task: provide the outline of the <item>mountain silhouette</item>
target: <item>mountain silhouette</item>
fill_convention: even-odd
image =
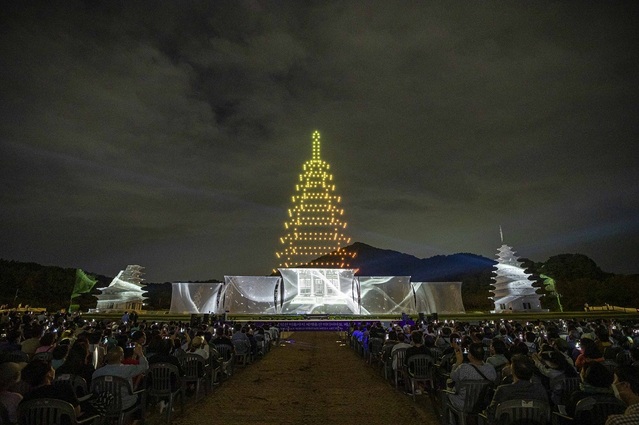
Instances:
[[[491,269],[497,262],[488,258],[470,253],[460,253],[449,255],[440,255],[423,259],[407,254],[396,251],[377,248],[360,242],[356,242],[342,249],[355,254],[349,262],[350,268],[359,270],[355,273],[359,276],[411,276],[411,281],[418,282],[427,281],[431,282],[444,281],[461,281],[467,276],[483,272]],[[334,258],[335,254],[331,254],[315,260],[309,264],[327,262],[330,258]]]

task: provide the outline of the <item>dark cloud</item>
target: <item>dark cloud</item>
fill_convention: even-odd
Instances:
[[[309,158],[311,131],[322,131],[322,155],[332,166],[353,240],[421,256],[463,251],[493,256],[499,243],[498,225],[504,225],[506,239],[521,255],[540,261],[556,253],[579,252],[589,255],[607,271],[635,272],[639,230],[636,156],[638,69],[635,4],[492,3],[436,4],[388,2],[72,2],[15,2],[4,8],[0,41],[0,154],[2,246],[0,257],[73,266],[111,275],[129,263],[145,264],[150,280],[201,279],[229,274],[265,274],[275,265],[274,252],[301,163]]]

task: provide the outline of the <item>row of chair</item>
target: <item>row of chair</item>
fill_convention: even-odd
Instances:
[[[453,390],[447,389],[445,383],[449,377],[454,360],[452,356],[442,356],[441,350],[430,348],[434,356],[422,355],[410,356],[406,369],[403,367],[406,348],[395,349],[391,358],[383,358],[382,353],[383,340],[371,337],[367,345],[351,337],[350,344],[354,351],[364,358],[369,365],[379,364],[385,379],[390,380],[398,390],[400,381],[406,381],[414,401],[418,384],[422,384],[431,390],[432,400],[439,403],[445,425],[453,418],[456,424],[465,425],[471,417],[475,418],[474,423],[488,424],[488,419],[484,412],[490,401],[490,395],[499,383],[484,380],[462,382]],[[621,401],[610,398],[594,396],[583,399],[578,404],[573,418],[554,410],[549,403],[536,400],[512,400],[498,404],[493,424],[504,425],[516,423],[566,425],[572,424],[603,425],[610,414],[623,413],[625,406]],[[558,379],[551,381],[550,388],[560,394],[561,402],[565,405],[573,392],[579,388],[580,377]],[[464,394],[463,408],[458,409],[448,401],[448,394]],[[397,365],[396,369],[391,368],[393,364]]]
[[[219,382],[223,376],[230,377],[233,373],[234,365],[246,365],[254,359],[249,348],[240,343],[233,347],[221,343],[210,350],[210,357],[218,362],[207,362],[202,356],[192,353],[182,353],[176,356],[180,363],[183,372],[181,376],[178,367],[170,363],[155,363],[150,365],[145,375],[144,389],[134,390],[127,379],[114,376],[104,376],[93,379],[89,389],[83,377],[63,373],[55,378],[53,385],[69,387],[76,395],[81,402],[96,394],[112,394],[112,401],[107,405],[103,416],[95,415],[77,418],[73,406],[65,401],[54,399],[36,399],[20,404],[18,413],[19,425],[90,424],[115,423],[123,425],[129,417],[135,414],[144,422],[147,406],[156,404],[161,401],[167,402],[163,413],[167,424],[171,422],[171,417],[175,404],[179,402],[181,414],[184,412],[185,398],[185,388],[193,384],[196,401],[204,389],[202,397],[208,395],[215,382]],[[264,338],[258,338],[258,355],[263,356],[270,351],[274,340],[268,332]],[[122,395],[137,396],[140,402],[128,409],[122,409]],[[214,367],[213,363],[221,365]]]

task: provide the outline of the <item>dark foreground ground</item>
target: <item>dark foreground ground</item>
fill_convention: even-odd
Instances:
[[[188,401],[183,415],[177,411],[172,422],[177,425],[220,424],[230,425],[263,424],[440,424],[428,395],[418,396],[416,402],[386,382],[377,367],[367,365],[335,332],[298,332],[283,336],[279,347],[272,349],[265,358],[245,367],[236,368],[235,374],[198,402]],[[161,423],[161,419],[156,412],[148,421],[153,425]]]

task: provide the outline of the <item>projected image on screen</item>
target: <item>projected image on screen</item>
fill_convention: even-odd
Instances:
[[[282,276],[225,276],[225,283],[173,283],[171,313],[254,314],[350,314],[361,315],[435,313],[463,313],[464,309],[461,294],[461,282],[411,282],[409,276],[355,277],[353,269],[327,269],[283,268],[279,270]]]
[[[236,314],[278,314],[279,312],[277,293],[282,278],[270,276],[266,277],[248,276],[225,276],[225,286],[222,295],[224,310]]]
[[[279,268],[283,281],[281,289],[283,301],[281,307],[281,313],[290,314],[348,314],[357,313],[359,309],[353,276],[355,271],[351,269],[317,269],[295,268]]]
[[[410,276],[384,276],[382,277],[360,277],[356,278],[359,286],[361,295],[360,300],[360,312],[357,314],[397,314],[406,313],[411,314],[415,309],[415,299],[410,280]]]

